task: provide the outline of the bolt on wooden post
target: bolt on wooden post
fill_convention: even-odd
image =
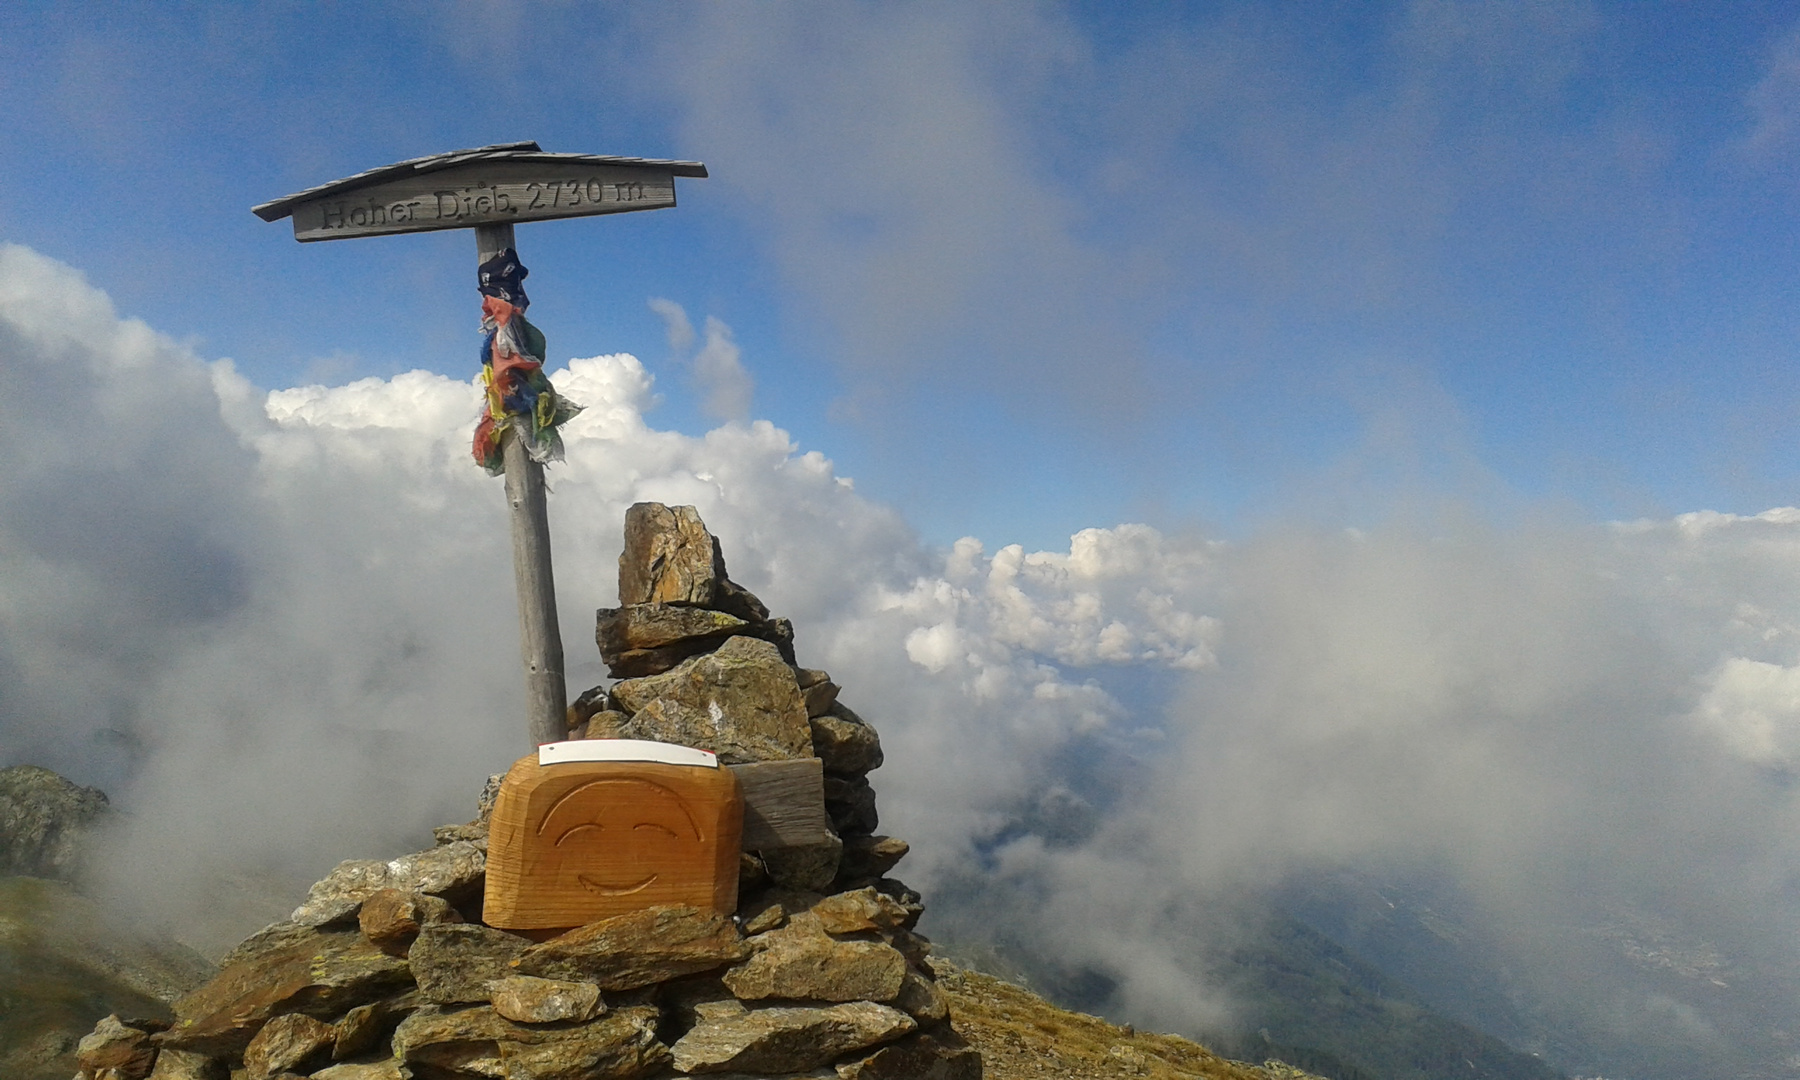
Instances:
[[[515,223],[674,207],[676,176],[703,178],[708,172],[702,163],[596,155],[546,153],[534,142],[517,142],[433,155],[366,171],[254,207],[253,212],[270,223],[291,216],[296,240],[305,242],[467,228],[476,230],[477,265],[514,246]],[[534,745],[564,738],[567,695],[555,598],[543,468],[512,429],[502,435],[527,698],[527,727]]]

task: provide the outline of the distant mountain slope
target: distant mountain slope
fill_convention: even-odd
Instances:
[[[211,975],[213,967],[190,949],[123,926],[94,903],[60,882],[30,877],[0,877],[0,1076],[10,1080],[66,1080],[75,1070],[74,1045],[103,1016],[113,1012],[126,1017],[169,1018],[167,1003]]]
[[[1173,937],[1165,944],[1169,955],[1227,997],[1240,1023],[1236,1030],[1186,1032],[1225,1056],[1251,1060],[1276,1058],[1335,1080],[1562,1080],[1563,1074],[1536,1057],[1430,1008],[1418,995],[1309,926],[1262,902],[1239,898],[1246,907],[1233,947],[1222,953],[1211,950],[1197,935],[1187,940]],[[1113,977],[1099,970],[1060,968],[1028,934],[1008,939],[1004,923],[999,928],[1000,940],[986,941],[978,935],[996,933],[995,920],[967,917],[975,893],[965,886],[950,893],[952,911],[941,909],[935,931],[954,943],[948,950],[953,957],[974,957],[976,965],[1022,978],[1059,1006],[1127,1020]],[[997,909],[1009,909],[989,891],[985,896]]]
[[[1770,961],[1689,937],[1677,924],[1644,911],[1614,907],[1593,912],[1583,925],[1548,928],[1560,947],[1548,978],[1545,961],[1510,964],[1503,932],[1481,917],[1451,883],[1417,878],[1401,881],[1347,870],[1291,884],[1279,901],[1286,910],[1448,1015],[1534,1050],[1567,1071],[1650,1080],[1773,1080],[1800,1075],[1793,990],[1800,972],[1772,968]]]
[[[989,975],[934,961],[940,986],[950,996],[956,1030],[984,1055],[984,1080],[1274,1080],[1323,1080],[1275,1060],[1260,1066],[1226,1059],[1189,1040],[1173,1035],[1134,1031],[1092,1016],[1060,1009],[1034,993]]]

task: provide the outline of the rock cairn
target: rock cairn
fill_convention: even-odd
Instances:
[[[843,703],[826,672],[796,667],[791,626],[727,576],[719,546],[691,507],[632,506],[620,566],[620,606],[598,612],[597,640],[615,683],[583,693],[568,713],[572,738],[628,737],[702,746],[730,764],[820,757],[832,834],[803,846],[744,853],[734,915],[666,905],[605,919],[541,941],[481,923],[488,820],[499,777],[490,778],[474,822],[438,828],[436,847],[388,861],[346,861],[316,885],[289,918],[258,932],[224,957],[218,976],[175,1003],[172,1024],[106,1017],[78,1047],[83,1080],[374,1080],[468,1078],[527,1080],[709,1076],[719,1080],[980,1080],[981,1058],[953,1032],[924,938],[915,933],[921,897],[887,874],[908,850],[904,842],[881,835],[868,773],[882,763],[878,734]]]

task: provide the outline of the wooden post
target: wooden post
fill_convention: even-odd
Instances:
[[[535,141],[497,144],[417,158],[362,172],[253,207],[251,211],[268,223],[291,217],[296,240],[306,242],[465,228],[476,231],[478,264],[514,245],[514,223],[675,207],[675,177],[703,178],[709,174],[701,162],[544,152]],[[527,725],[534,745],[565,738],[567,693],[554,590],[542,465],[531,460],[523,443],[509,427],[500,434],[509,506],[528,702]]]
[[[509,507],[522,651],[527,697],[527,725],[533,745],[565,739],[567,695],[562,644],[557,613],[543,467],[529,456],[523,442],[510,427],[501,435],[505,469],[505,489]],[[515,245],[512,224],[477,226],[478,264]]]

